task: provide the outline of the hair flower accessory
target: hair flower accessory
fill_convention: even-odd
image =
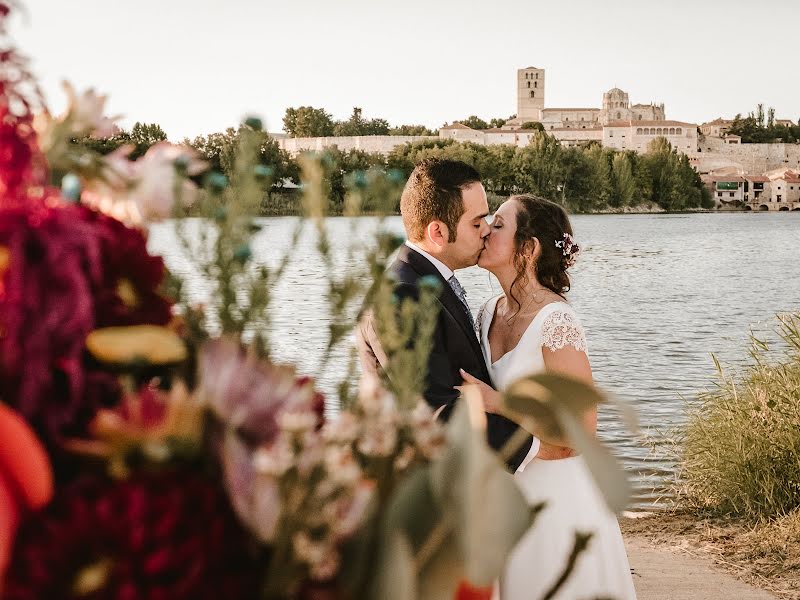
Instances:
[[[555,243],[556,247],[561,248],[563,256],[566,258],[566,268],[572,267],[575,264],[577,256],[580,251],[580,247],[575,242],[571,234],[564,232],[562,240],[556,240]]]

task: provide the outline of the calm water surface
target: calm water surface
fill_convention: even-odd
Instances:
[[[674,458],[662,442],[680,427],[687,402],[692,402],[701,390],[714,386],[715,374],[712,353],[733,370],[746,364],[749,331],[774,341],[775,313],[800,310],[800,213],[764,214],[736,214],[577,216],[572,218],[576,239],[584,250],[573,270],[573,288],[567,297],[580,315],[587,332],[591,362],[599,386],[634,405],[639,416],[643,435],[629,434],[612,408],[601,408],[599,434],[622,460],[636,482],[635,506],[643,507],[665,499],[664,491],[674,473]],[[278,359],[295,363],[301,372],[318,375],[320,389],[335,399],[335,384],[345,376],[350,348],[341,346],[323,373],[317,372],[327,339],[327,314],[324,268],[315,250],[315,235],[308,224],[285,276],[276,289],[272,318],[273,353]],[[151,230],[150,249],[164,255],[169,268],[187,277],[189,294],[198,301],[206,299],[209,289],[178,246],[172,223],[164,223]],[[345,249],[352,240],[368,241],[378,226],[377,218],[331,218],[326,222],[337,258],[334,266],[340,275],[357,264],[358,254],[349,257]],[[283,255],[297,221],[291,218],[261,219],[263,228],[253,247],[255,258],[272,265]],[[498,283],[476,266],[458,273],[473,310],[500,291]],[[385,220],[384,227],[402,234],[399,216]]]

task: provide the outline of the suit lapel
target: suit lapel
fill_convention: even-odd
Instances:
[[[443,287],[439,300],[443,307],[460,326],[468,340],[474,352],[483,359],[483,354],[476,334],[465,312],[465,307],[436,267],[426,258],[404,244],[398,255],[397,259],[407,263],[421,276],[432,275],[438,279]]]

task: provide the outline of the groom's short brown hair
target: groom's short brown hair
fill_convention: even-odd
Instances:
[[[447,225],[449,233],[449,242],[456,242],[456,230],[458,222],[465,211],[461,190],[472,184],[481,182],[479,173],[472,166],[460,161],[435,158],[429,158],[419,162],[410,175],[401,197],[400,208],[406,233],[411,242],[424,239],[426,227],[434,220],[442,221]]]

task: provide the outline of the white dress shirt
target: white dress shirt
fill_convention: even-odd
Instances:
[[[454,275],[453,271],[438,259],[434,257],[424,250],[410,241],[406,241],[405,244],[409,247],[423,256],[435,266],[445,280],[449,282],[450,278]]]

